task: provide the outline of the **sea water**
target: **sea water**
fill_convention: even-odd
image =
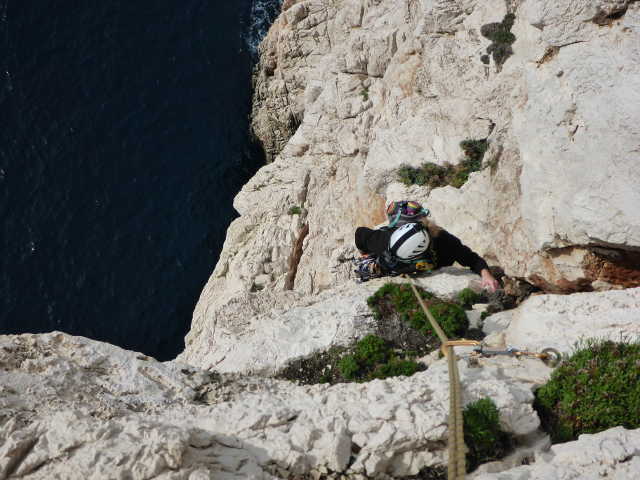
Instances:
[[[264,161],[258,147],[250,141],[248,129],[252,69],[258,43],[278,9],[280,1],[238,0],[111,0],[93,1],[49,0],[27,1],[0,0],[0,290],[0,334],[61,331],[105,341],[163,359],[170,359],[182,350],[196,301],[220,254],[227,226],[237,215],[231,204],[234,195]]]

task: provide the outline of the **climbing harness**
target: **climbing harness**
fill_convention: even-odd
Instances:
[[[410,263],[402,263],[396,262],[391,264],[383,258],[379,258],[367,256],[367,257],[356,258],[350,259],[354,266],[354,272],[357,276],[356,283],[363,283],[375,278],[388,277],[393,277],[401,274],[392,268],[400,266],[405,268],[409,265],[412,265],[416,274],[424,274],[432,271],[436,266],[428,259],[422,259]]]
[[[384,276],[378,263],[376,257],[366,256],[367,257],[355,258],[352,261],[355,267],[354,271],[358,277],[356,280],[357,283],[363,283],[375,278],[379,278]]]
[[[386,251],[378,257],[368,255],[357,258],[352,258],[351,261],[355,267],[354,272],[357,276],[356,283],[363,283],[375,278],[390,276],[397,276],[412,269],[416,271],[408,273],[411,274],[425,274],[430,272],[436,268],[437,262],[437,254],[433,248],[429,247],[427,251],[421,258],[411,261],[401,261]]]

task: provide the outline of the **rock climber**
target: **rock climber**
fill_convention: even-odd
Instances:
[[[455,236],[428,220],[429,211],[414,201],[391,202],[387,208],[388,225],[377,229],[358,227],[355,232],[355,244],[364,258],[358,273],[367,273],[369,278],[380,276],[425,272],[451,265],[455,262],[470,268],[481,277],[481,286],[490,292],[496,291],[501,286],[491,273],[485,260],[466,246]]]

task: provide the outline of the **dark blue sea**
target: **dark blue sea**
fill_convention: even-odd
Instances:
[[[62,331],[112,343],[165,360],[182,351],[195,303],[218,258],[228,225],[237,215],[231,204],[235,194],[264,161],[260,150],[250,139],[248,122],[255,46],[277,10],[279,0],[0,0],[0,334]]]

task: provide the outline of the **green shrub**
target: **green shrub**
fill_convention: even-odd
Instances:
[[[498,410],[492,399],[484,398],[468,405],[463,412],[464,438],[468,451],[466,456],[467,462],[467,471],[472,471],[480,464],[499,459],[504,457],[512,447],[513,443],[511,435],[503,431],[500,427]]]
[[[482,26],[480,32],[486,38],[493,42],[486,49],[487,54],[492,55],[494,61],[499,71],[508,57],[512,55],[513,51],[511,45],[515,42],[516,38],[514,34],[510,32],[515,19],[515,15],[511,13],[504,16],[503,22],[486,24]],[[483,63],[488,63],[488,58],[482,58],[488,56],[484,55],[480,57]]]
[[[291,206],[288,211],[288,214],[291,215],[299,215],[303,212],[302,211],[301,207],[297,206]]]
[[[464,309],[455,303],[445,302],[430,304],[429,309],[445,333],[449,338],[458,338],[463,336],[469,326],[469,322]],[[427,331],[435,336],[430,323],[425,315],[425,325],[422,331]]]
[[[367,335],[357,343],[356,348],[355,355],[359,362],[366,364],[383,363],[388,360],[390,353],[390,349],[382,338],[372,335]]]
[[[427,185],[433,188],[447,185],[448,183],[447,179],[449,168],[435,164],[435,163],[428,162],[417,168],[405,165],[404,165],[399,168],[397,175],[399,181],[406,185]]]
[[[392,356],[388,362],[377,367],[369,375],[370,378],[378,378],[380,379],[397,376],[410,376],[419,371],[421,368],[419,364],[412,360],[400,359]]]
[[[402,349],[394,350],[392,342],[388,342],[376,335],[368,335],[350,347],[342,346],[334,346],[327,350],[314,353],[313,355],[291,361],[275,375],[276,378],[283,379],[306,385],[322,383],[334,384],[348,382],[361,382],[371,380],[375,378],[384,378],[402,375],[409,376],[426,368],[423,364],[418,363],[413,360],[419,356],[418,352]]]
[[[372,296],[367,299],[367,303],[374,314],[375,318],[379,319],[383,317],[385,313],[392,313],[397,312],[401,314],[414,309],[417,304],[412,290],[408,284],[403,284],[387,283],[377,290]],[[423,289],[417,288],[423,299],[432,299],[433,295]],[[390,299],[392,302],[384,302],[385,299]]]
[[[397,172],[397,176],[398,180],[406,185],[427,185],[433,188],[449,185],[459,188],[467,181],[470,173],[480,170],[482,166],[482,159],[488,147],[487,139],[482,139],[476,140],[472,139],[468,139],[461,142],[460,146],[466,157],[456,165],[446,164],[442,166],[429,162],[424,163],[421,167],[417,168],[405,165],[401,166]]]
[[[483,157],[488,148],[488,143],[486,139],[467,139],[460,142],[460,146],[466,156],[456,167],[455,172],[453,172],[450,182],[453,187],[460,188],[468,179],[470,173],[481,170]]]
[[[410,376],[424,368],[410,358],[399,358],[383,338],[372,335],[368,335],[357,343],[353,354],[346,355],[339,361],[338,366],[341,374],[345,379],[353,381],[365,381],[403,375]]]
[[[456,188],[459,188],[467,182],[469,175],[470,171],[464,170],[457,170],[452,176],[450,181],[450,185]]]
[[[488,143],[486,139],[467,139],[460,142],[460,146],[464,153],[466,157],[466,159],[472,162],[479,162],[477,166],[480,169],[480,164],[483,157],[488,148]]]
[[[368,304],[378,319],[386,315],[396,313],[412,327],[426,336],[436,336],[431,325],[415,297],[410,284],[395,284],[389,283],[380,288],[375,294],[368,299]],[[418,288],[419,293],[424,300],[428,308],[449,338],[458,338],[464,336],[469,326],[468,320],[463,308],[454,303],[441,300],[422,289]]]
[[[554,371],[549,382],[537,391],[534,406],[540,415],[544,428],[549,432],[554,443],[574,440],[582,433],[595,433],[620,425],[632,430],[640,427],[640,343],[636,342],[627,343],[591,339],[578,344],[574,354]]]
[[[469,288],[462,289],[457,295],[457,299],[460,304],[463,308],[467,310],[471,309],[472,305],[480,302],[482,298],[482,295],[476,292]]]
[[[353,355],[347,355],[339,361],[338,366],[343,377],[349,380],[355,380],[359,376],[360,370],[360,366],[355,356]]]

